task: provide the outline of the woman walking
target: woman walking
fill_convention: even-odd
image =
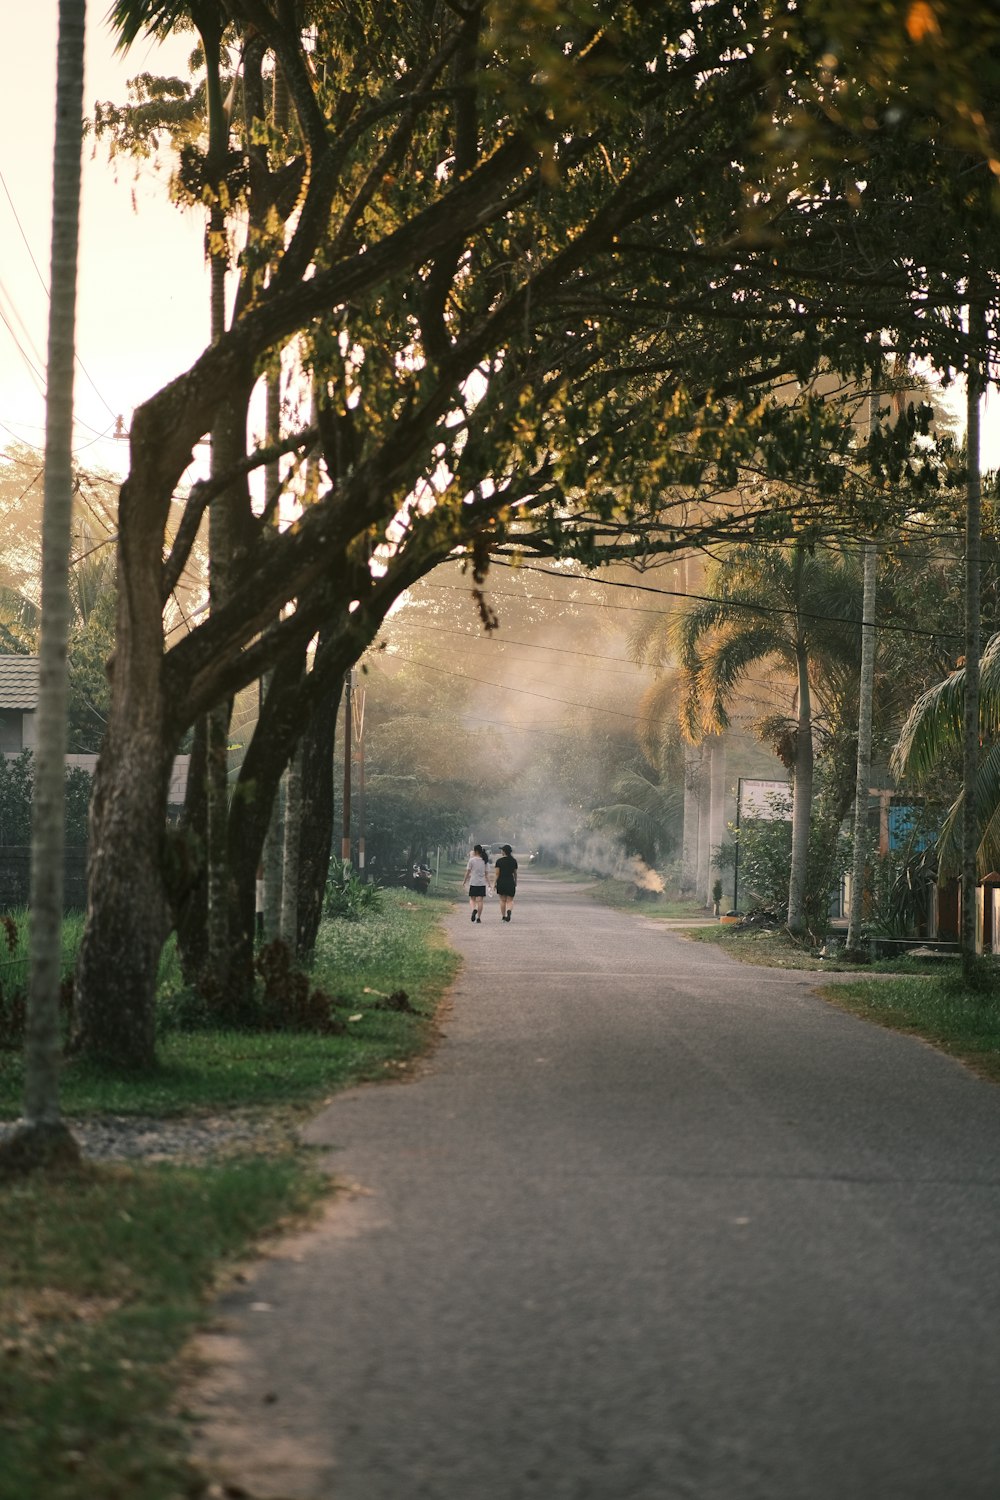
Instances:
[[[485,850],[482,845],[476,844],[470,856],[462,885],[468,884],[471,907],[471,922],[481,922],[481,916],[487,888],[487,858]]]
[[[516,884],[518,864],[512,853],[511,846],[504,844],[500,858],[496,859],[495,889],[500,900],[501,921],[510,923],[513,903],[516,892]]]

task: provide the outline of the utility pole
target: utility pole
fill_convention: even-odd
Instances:
[[[344,728],[344,752],[342,830],[341,858],[344,863],[351,863],[351,766],[353,742],[352,713],[352,697],[354,689],[354,674],[352,670],[348,675],[344,700],[345,723]]]

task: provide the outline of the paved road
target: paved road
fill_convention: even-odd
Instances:
[[[312,1139],[331,1145],[330,1167],[357,1188],[334,1204],[320,1229],[290,1241],[219,1305],[219,1331],[205,1343],[217,1373],[202,1393],[202,1453],[256,1497],[323,1500],[995,1500],[1000,1496],[1000,1092],[920,1043],[854,1020],[810,994],[813,976],[747,968],[639,918],[601,909],[576,887],[525,878],[510,926],[501,926],[493,903],[480,927],[457,910],[449,931],[467,960],[440,1046],[414,1083],[357,1090],[336,1100],[312,1127]]]

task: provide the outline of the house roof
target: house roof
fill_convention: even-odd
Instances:
[[[39,690],[39,659],[33,656],[11,655],[0,655],[0,709],[13,709],[34,710],[38,708]]]

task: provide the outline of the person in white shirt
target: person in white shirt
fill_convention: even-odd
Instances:
[[[462,885],[468,884],[471,907],[471,922],[480,922],[487,889],[488,873],[486,852],[482,845],[476,844],[470,856]]]

